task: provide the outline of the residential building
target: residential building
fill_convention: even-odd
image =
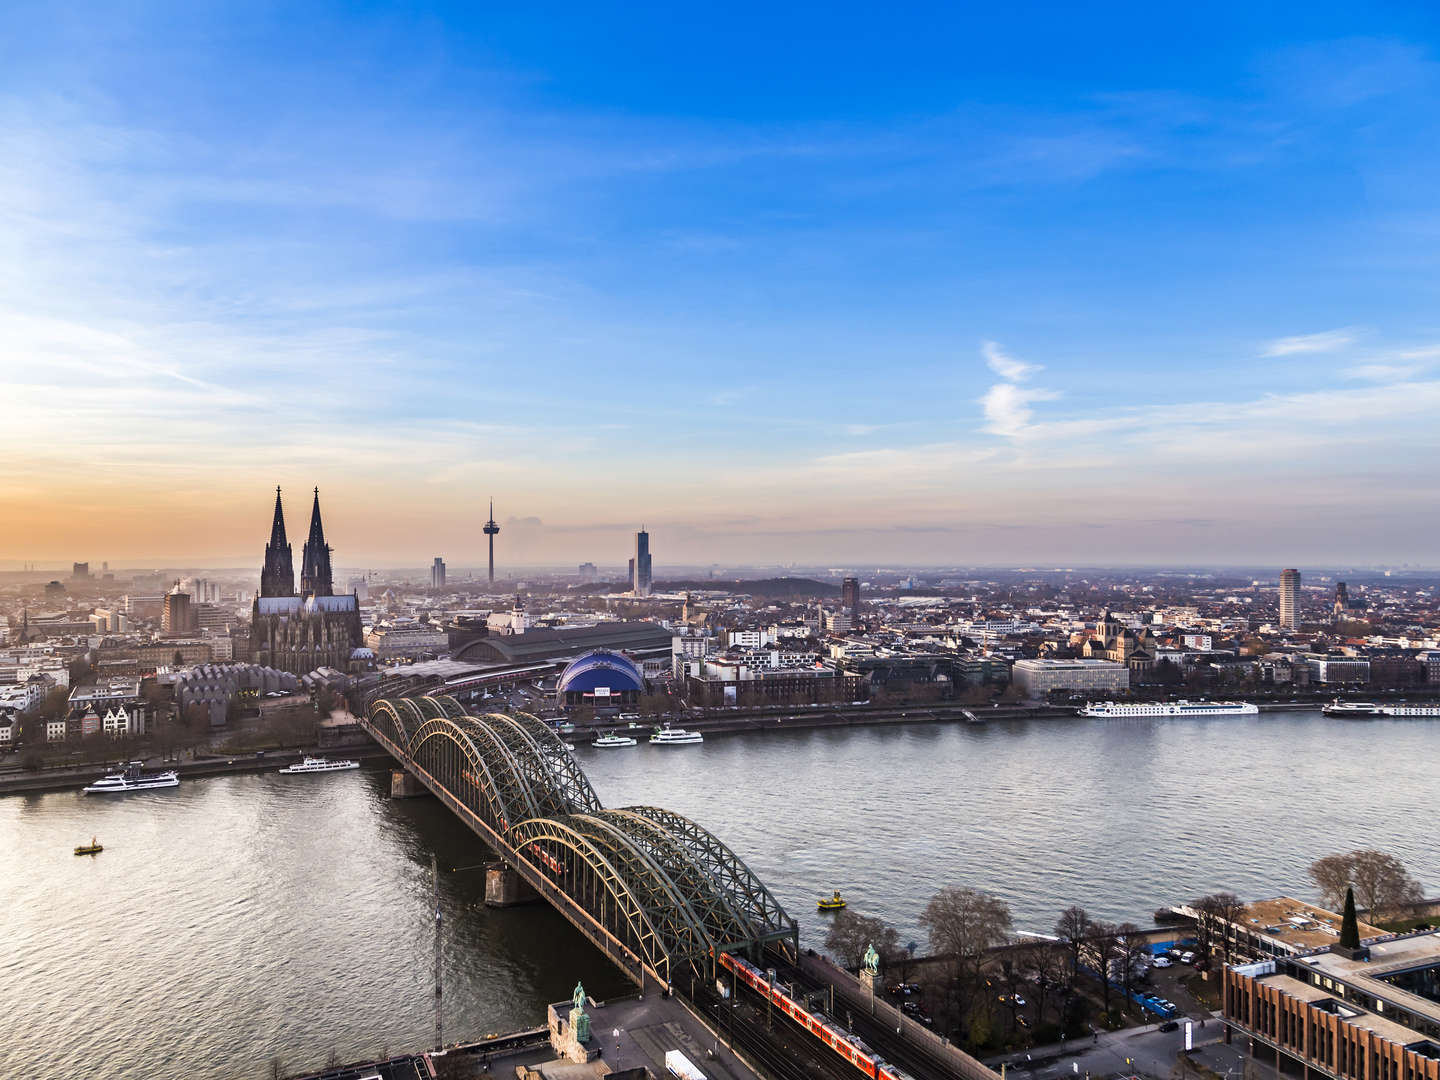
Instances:
[[[844,577],[842,585],[841,607],[854,619],[858,619],[860,612],[860,584],[858,578],[852,577]]]

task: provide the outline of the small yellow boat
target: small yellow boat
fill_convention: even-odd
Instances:
[[[843,899],[839,891],[834,891],[832,898],[822,898],[817,901],[817,908],[821,911],[834,911],[843,909],[847,906],[847,902]]]
[[[73,853],[77,856],[84,855],[94,855],[103,851],[103,846],[98,843],[94,836],[89,845],[76,846]]]

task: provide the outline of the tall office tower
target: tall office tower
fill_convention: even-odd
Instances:
[[[192,608],[190,595],[178,591],[178,584],[176,591],[169,592],[164,597],[162,616],[162,632],[172,634],[191,632],[197,628],[197,612]]]
[[[1337,581],[1333,612],[1334,621],[1339,622],[1345,619],[1349,613],[1349,601],[1347,583]]]
[[[75,562],[72,566],[72,578],[79,580],[87,579],[90,577],[89,562]]]
[[[1299,625],[1301,574],[1297,569],[1288,568],[1281,571],[1279,590],[1279,624],[1283,629],[1297,629]]]
[[[489,517],[482,530],[487,535],[489,547],[489,582],[493,584],[494,580],[494,537],[501,530],[494,519],[493,510],[493,499],[491,497]]]
[[[652,589],[651,556],[649,550],[649,533],[642,528],[636,535],[634,566],[633,591],[637,596],[650,596]]]
[[[586,562],[578,565],[578,575],[580,583],[585,584],[593,583],[598,580],[598,571],[596,565],[592,562]]]
[[[434,589],[439,589],[444,587],[446,583],[446,565],[442,557],[437,557],[434,558],[431,570],[431,587]]]
[[[295,596],[294,577],[291,545],[287,542],[281,497],[281,490],[277,485],[271,540],[266,546],[262,574],[260,595],[266,597]]]
[[[851,577],[845,577],[842,584],[842,606],[852,618],[858,618],[860,607],[860,586],[857,578]]]
[[[635,559],[633,556],[628,559],[627,579],[632,593],[635,588]]]

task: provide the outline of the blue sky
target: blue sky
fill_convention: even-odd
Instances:
[[[174,557],[247,561],[265,537],[270,487],[322,488],[342,562],[473,560],[488,494],[526,561],[620,561],[637,522],[650,524],[659,567],[668,562],[973,563],[1434,562],[1436,415],[1440,397],[1440,63],[1431,5],[1010,5],[651,8],[20,3],[0,14],[0,389],[14,454],[0,470],[0,560]]]

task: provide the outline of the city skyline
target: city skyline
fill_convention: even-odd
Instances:
[[[325,488],[354,564],[428,563],[432,546],[473,562],[486,495],[512,511],[499,545],[549,563],[611,558],[643,520],[674,562],[1426,564],[1439,514],[1429,416],[1440,398],[1434,184],[1440,91],[1435,12],[1222,7],[1117,29],[1074,12],[892,15],[881,32],[854,8],[786,14],[752,35],[753,11],[706,36],[643,17],[619,26],[580,6],[563,19],[522,12],[494,25],[445,9],[430,17],[326,12],[192,14],[160,3],[61,21],[19,8],[0,47],[0,139],[26,167],[0,177],[0,387],[11,406],[9,468],[0,469],[0,565],[81,556],[245,564],[257,496],[266,484]]]

